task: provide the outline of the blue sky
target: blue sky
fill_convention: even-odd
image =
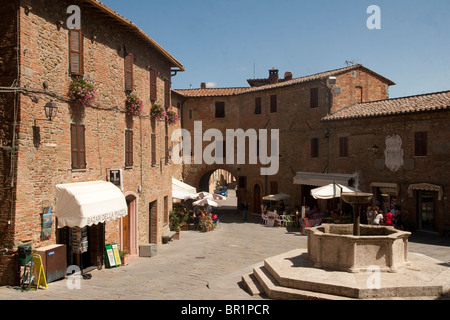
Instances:
[[[173,78],[173,89],[198,88],[203,81],[219,87],[233,87],[248,86],[246,79],[268,77],[268,70],[275,66],[283,77],[285,71],[291,71],[296,78],[324,71],[345,67],[345,61],[355,61],[398,83],[390,89],[391,98],[433,92],[450,90],[450,0],[345,0],[319,0],[313,1],[291,0],[149,0],[101,0],[105,4],[133,22],[168,51],[185,66],[186,71]],[[369,30],[366,23],[371,15],[366,12],[369,5],[377,5],[381,10],[381,30]]]

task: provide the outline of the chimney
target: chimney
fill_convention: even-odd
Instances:
[[[286,73],[285,71],[284,80],[286,81],[291,80],[293,79],[293,75],[292,72],[288,71]]]
[[[269,82],[270,84],[274,84],[278,83],[279,77],[279,70],[274,68],[273,67],[270,71],[269,69]]]
[[[201,89],[206,89],[206,84],[207,83],[203,82],[201,84]]]

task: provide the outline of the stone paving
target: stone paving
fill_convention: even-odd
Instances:
[[[240,216],[231,211],[226,211],[223,215],[221,227],[212,232],[185,231],[181,233],[181,239],[158,247],[157,256],[150,258],[141,258],[131,262],[126,266],[114,269],[106,269],[92,272],[92,280],[81,280],[81,290],[68,290],[66,280],[50,283],[47,290],[25,292],[12,288],[0,287],[0,300],[264,300],[260,296],[253,297],[246,293],[239,285],[242,275],[251,271],[253,267],[267,258],[300,248],[306,248],[306,237],[301,235],[299,229],[269,228],[259,224],[259,217],[251,216],[249,222],[243,223]],[[421,253],[442,261],[450,267],[450,239],[424,234],[416,234],[411,237],[409,249],[413,252]]]

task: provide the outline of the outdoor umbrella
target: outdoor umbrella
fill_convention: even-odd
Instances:
[[[209,199],[202,199],[193,203],[194,206],[206,206],[208,205],[212,207],[219,207],[219,204]]]
[[[338,184],[332,184],[311,190],[311,194],[314,198],[315,199],[320,199],[325,200],[330,199],[337,198],[341,197],[341,193],[353,193],[357,191],[353,188],[348,187]]]
[[[270,195],[263,197],[263,200],[275,201],[279,201],[289,199],[290,197],[289,195],[282,193],[283,194]]]

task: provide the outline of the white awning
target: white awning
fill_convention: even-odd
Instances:
[[[354,179],[354,175],[350,174],[325,174],[310,172],[298,172],[294,178],[294,184],[303,185],[315,186],[320,187],[335,183],[340,184],[344,186],[349,186],[349,181]]]
[[[189,192],[194,194],[198,193],[197,192],[196,188],[180,181],[174,178],[172,178],[172,189],[176,189]]]
[[[443,188],[440,186],[431,184],[424,183],[420,184],[416,184],[410,185],[408,189],[408,193],[410,197],[413,197],[413,191],[416,190],[425,191],[429,191],[438,192],[438,199],[440,202],[443,198]]]
[[[58,219],[58,228],[69,227],[84,227],[94,225],[123,217],[127,215],[127,205],[125,197],[118,187],[109,182],[99,181],[88,182],[58,185],[56,187],[56,216]]]
[[[268,196],[263,197],[263,200],[275,201],[279,201],[289,199],[290,197],[290,195],[282,193],[283,194],[270,195],[266,195]]]
[[[331,184],[311,190],[311,195],[312,195],[314,199],[320,199],[325,200],[337,198],[340,198],[342,193],[355,193],[356,189],[348,187],[338,184]]]

